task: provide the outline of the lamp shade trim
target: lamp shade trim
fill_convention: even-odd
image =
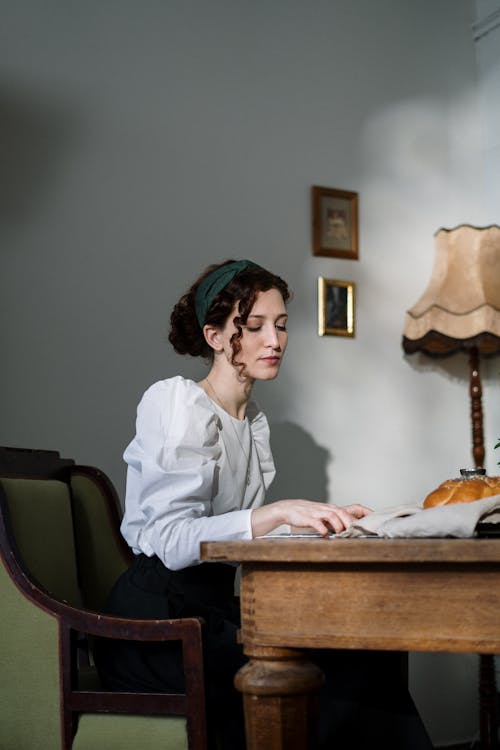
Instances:
[[[496,224],[491,224],[487,226],[483,227],[479,227],[475,225],[467,223],[463,223],[451,228],[442,227],[435,231],[434,236],[437,236],[441,232],[454,232],[463,227],[473,229],[479,231],[483,231],[488,230],[494,228],[500,229],[500,226]]]
[[[477,311],[489,308],[496,313],[500,313],[500,308],[493,305],[480,305],[470,309],[461,311],[451,311],[440,304],[430,305],[430,306],[417,314],[412,310],[408,310],[406,313],[416,320],[420,319],[432,310],[440,311],[458,316],[466,316]]]
[[[487,332],[500,338],[500,311],[490,306],[484,305],[474,310],[456,313],[434,305],[423,314],[417,316],[409,310],[407,314],[409,318],[404,333],[408,339],[420,339],[429,331],[434,330],[446,336],[456,339],[466,339]]]
[[[416,339],[411,339],[405,336],[402,337],[402,346],[405,354],[413,354],[417,352],[422,352],[428,356],[436,358],[449,356],[460,351],[468,352],[475,347],[481,356],[486,357],[491,357],[500,354],[500,338],[485,332],[479,334],[466,339],[459,339],[444,335],[439,332],[434,330],[429,330],[423,337]]]

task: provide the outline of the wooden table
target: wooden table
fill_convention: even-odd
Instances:
[[[248,750],[292,750],[314,746],[314,695],[321,684],[322,675],[301,650],[311,647],[492,654],[500,653],[500,539],[410,539],[406,540],[356,539],[285,538],[281,539],[260,539],[243,542],[203,542],[202,559],[208,561],[240,561],[242,565],[240,638],[249,661],[238,673],[235,681],[244,698]]]

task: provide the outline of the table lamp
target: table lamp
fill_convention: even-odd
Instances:
[[[477,227],[464,224],[451,229],[442,228],[435,233],[435,261],[430,281],[422,296],[406,314],[402,344],[405,353],[410,354],[421,351],[431,357],[447,357],[460,350],[469,355],[469,387],[472,430],[472,453],[475,469],[484,468],[484,450],[482,392],[480,373],[480,358],[500,354],[500,226]],[[480,724],[481,748],[498,748],[497,730],[496,687],[494,656],[482,655],[480,659]]]
[[[427,289],[417,302],[406,314],[402,344],[405,353],[410,354],[420,351],[432,357],[445,357],[459,351],[465,351],[469,354],[472,433],[472,452],[475,468],[482,468],[484,463],[484,452],[481,381],[479,363],[480,356],[492,356],[500,353],[500,227],[496,225],[480,228],[467,225],[461,225],[453,229],[439,229],[435,235],[435,259],[433,271]]]

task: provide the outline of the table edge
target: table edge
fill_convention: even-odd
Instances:
[[[427,563],[500,563],[500,539],[489,539],[471,538],[465,539],[441,538],[382,539],[377,537],[361,539],[343,538],[309,538],[257,539],[242,541],[203,541],[200,546],[200,561],[255,562],[269,562],[348,563],[418,562]]]

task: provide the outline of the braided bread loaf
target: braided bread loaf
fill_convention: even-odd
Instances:
[[[423,508],[429,508],[452,503],[465,503],[477,500],[500,493],[500,476],[488,476],[484,475],[467,478],[458,478],[446,480],[433,491],[426,496],[423,503]]]

